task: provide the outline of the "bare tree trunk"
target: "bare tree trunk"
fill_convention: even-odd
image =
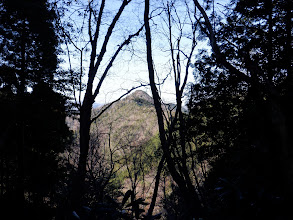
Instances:
[[[79,207],[82,203],[82,197],[84,193],[84,186],[86,174],[86,168],[88,155],[90,136],[91,114],[92,107],[93,101],[89,98],[86,97],[81,108],[80,113],[80,153],[77,173],[74,180],[73,187],[72,198],[71,200],[73,204],[72,204],[74,208]]]
[[[162,111],[161,100],[155,82],[155,76],[154,71],[152,54],[151,37],[151,33],[149,23],[149,0],[145,0],[145,7],[144,18],[146,33],[147,62],[148,66],[150,84],[157,116],[160,138],[161,144],[164,154],[166,158],[167,165],[172,177],[177,184],[180,190],[185,201],[186,207],[186,215],[190,218],[199,218],[201,211],[201,205],[197,194],[194,187],[190,185],[191,181],[187,170],[180,169],[181,173],[177,172],[176,167],[174,161],[171,156],[169,148],[169,144],[171,140],[172,135],[169,136],[169,139],[167,139],[166,132],[164,126],[163,109]],[[185,168],[183,165],[183,169]]]
[[[147,215],[150,219],[151,218],[156,202],[156,200],[158,192],[159,185],[160,181],[161,173],[163,169],[165,160],[165,156],[163,155],[159,163],[156,176],[155,179],[156,179],[155,186],[152,199]]]
[[[117,48],[108,62],[103,72],[99,78],[98,84],[94,88],[94,82],[97,77],[97,73],[100,67],[107,49],[108,44],[114,29],[121,15],[125,8],[132,0],[123,0],[119,8],[107,30],[105,37],[102,41],[102,46],[98,52],[98,45],[100,30],[102,22],[102,17],[105,5],[105,0],[102,0],[99,10],[94,31],[92,25],[92,16],[95,16],[91,7],[92,1],[89,1],[88,7],[90,8],[88,22],[88,29],[89,41],[91,48],[90,62],[87,82],[86,87],[86,91],[83,102],[80,108],[80,154],[77,173],[73,181],[73,189],[71,197],[71,202],[74,209],[82,204],[82,197],[84,193],[84,187],[87,169],[86,171],[90,137],[90,129],[91,123],[97,119],[104,111],[100,114],[92,119],[91,111],[95,99],[100,92],[101,87],[111,68],[116,58],[124,47],[128,45],[134,37],[138,36],[143,27],[143,26],[135,33],[127,37]],[[80,49],[73,43],[74,47],[78,49],[81,53],[84,48]],[[67,33],[64,34],[69,37]],[[81,65],[82,63],[82,56],[81,58]],[[73,41],[69,38],[70,42]]]

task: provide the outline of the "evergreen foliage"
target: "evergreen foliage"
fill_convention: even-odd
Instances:
[[[289,53],[291,42],[291,25],[288,19],[290,13],[288,1],[231,1],[230,9],[225,15],[223,22],[216,23],[215,36],[222,58],[218,57],[217,50],[210,55],[204,51],[200,54],[200,60],[196,65],[195,78],[200,81],[191,87],[189,107],[191,120],[189,124],[191,135],[195,137],[199,158],[211,161],[212,167],[204,184],[209,202],[212,218],[222,219],[233,218],[239,219],[268,217],[272,219],[280,218],[285,219],[290,215],[288,206],[291,195],[291,174],[292,158],[289,135],[292,131],[291,113],[292,106],[289,101],[292,97],[291,65],[292,57]],[[231,71],[222,63],[224,59],[234,66],[235,72]]]
[[[56,92],[56,77],[63,77],[57,74],[58,61],[57,57],[58,41],[53,21],[57,17],[47,1],[24,0],[0,1],[1,12],[0,17],[0,59],[1,63],[0,70],[0,102],[1,108],[0,112],[1,122],[0,128],[1,136],[0,154],[1,174],[0,198],[2,215],[14,220],[21,212],[22,218],[39,219],[51,219],[54,214],[55,207],[60,201],[63,191],[60,187],[60,181],[65,181],[65,171],[61,165],[61,161],[59,155],[70,142],[70,133],[65,123],[66,111],[66,97]]]

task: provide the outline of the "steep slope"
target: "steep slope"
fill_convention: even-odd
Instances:
[[[152,98],[146,93],[143,91],[139,90],[134,92],[125,98],[118,102],[114,104],[94,123],[91,129],[92,133],[100,137],[100,140],[103,142],[108,141],[110,135],[111,145],[114,147],[118,145],[122,146],[126,145],[137,146],[142,144],[146,142],[156,134],[157,134],[158,130],[156,118],[155,109],[152,102]],[[98,114],[98,112],[102,109],[100,108],[94,110],[94,114]]]

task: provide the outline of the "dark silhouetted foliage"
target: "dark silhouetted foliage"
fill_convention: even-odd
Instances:
[[[60,181],[64,181],[66,171],[62,168],[59,154],[63,152],[70,139],[70,133],[65,123],[66,111],[66,97],[55,91],[55,80],[57,76],[57,67],[58,61],[57,56],[58,42],[53,23],[56,16],[47,1],[39,1],[27,0],[23,1],[14,0],[10,1],[0,1],[1,12],[0,17],[0,73],[0,103],[1,107],[0,114],[1,120],[0,135],[0,199],[2,215],[12,219],[19,215],[24,218],[35,219],[51,219],[54,214],[54,210],[62,195],[62,190],[59,186]]]
[[[212,166],[204,185],[212,219],[225,219],[229,218],[240,219],[252,218],[287,219],[291,216],[289,206],[292,195],[292,141],[290,137],[292,133],[292,106],[290,101],[292,97],[292,74],[290,49],[291,41],[291,24],[288,18],[290,14],[288,1],[240,1],[231,1],[231,8],[236,8],[227,11],[225,21],[216,24],[215,36],[219,51],[215,51],[215,46],[211,55],[202,50],[200,61],[196,65],[195,77],[199,82],[191,87],[189,107],[190,115],[189,123],[190,135],[194,136],[198,147],[198,153],[200,160],[209,160]],[[230,70],[223,60],[228,61],[233,67],[235,71]]]

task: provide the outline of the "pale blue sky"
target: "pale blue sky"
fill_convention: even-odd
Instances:
[[[95,101],[102,104],[110,102],[116,99],[127,90],[140,84],[148,83],[148,74],[146,62],[145,41],[144,29],[130,46],[118,56],[102,86],[100,92]],[[154,61],[155,68],[160,82],[170,73],[170,52],[168,44],[168,30],[165,23],[167,17],[163,18],[158,16],[151,21],[152,31],[152,41]],[[113,53],[114,49],[130,34],[135,33],[143,21],[144,1],[140,0],[133,0],[127,7],[125,12],[122,15],[121,20],[118,24],[110,41],[104,61],[108,61]],[[172,75],[169,75],[164,84],[160,87],[162,98],[165,102],[175,102],[174,85],[174,79]],[[106,4],[106,12],[107,18],[114,14],[121,1],[117,0],[106,1],[112,4]],[[183,1],[175,1],[176,5],[176,9],[182,22],[189,23],[184,12],[184,5],[179,3]],[[184,52],[188,55],[191,45],[191,41],[185,36],[181,41]],[[161,1],[154,1],[155,5],[151,9],[158,8],[154,11],[154,15],[161,12],[161,16],[165,15],[161,8]],[[83,64],[85,73],[87,74],[88,67],[89,53],[84,56]],[[71,58],[72,63],[75,68],[79,68],[80,62],[79,57]],[[178,33],[176,23],[174,23],[173,30],[173,43],[176,43],[175,39]],[[78,38],[75,42],[79,47],[83,47],[84,43],[87,39]],[[72,17],[76,20],[75,25],[82,27],[82,19],[77,19],[73,12]],[[192,73],[193,69],[189,67],[189,82],[195,82]],[[64,68],[68,68],[68,58],[64,55],[63,58],[66,62],[61,65]],[[190,32],[190,25],[185,24],[184,31],[184,35]],[[197,48],[207,47],[207,43],[198,42]],[[98,76],[103,72],[106,62],[104,62]],[[150,94],[149,88],[140,88],[143,90]],[[184,75],[184,60],[181,65]],[[227,2],[222,0],[214,1],[219,2]],[[105,18],[105,27],[108,21]],[[72,45],[69,49],[73,51]],[[76,8],[72,7],[72,12]],[[87,78],[84,78],[85,83]],[[98,80],[94,82],[97,84]]]

